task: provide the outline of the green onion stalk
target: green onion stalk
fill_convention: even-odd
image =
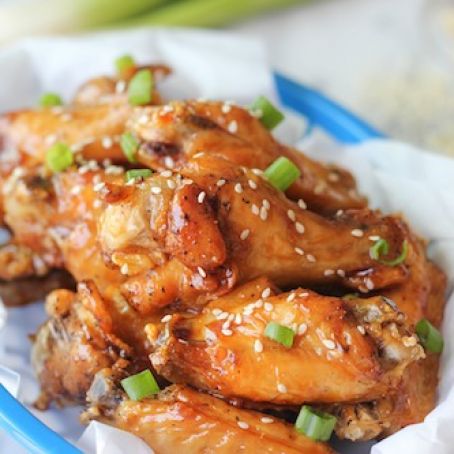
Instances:
[[[179,0],[181,1],[167,2],[166,6],[123,22],[122,25],[127,26],[163,25],[168,26],[216,27],[224,25],[235,21],[242,20],[257,14],[278,9],[300,3],[308,3],[310,0]]]
[[[170,26],[215,27],[247,18],[257,14],[300,3],[306,3],[310,0],[38,0],[22,0],[0,5],[0,44],[27,35],[75,32],[103,27],[124,27],[153,25]]]

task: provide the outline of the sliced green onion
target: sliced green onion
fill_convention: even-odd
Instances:
[[[269,322],[266,327],[264,333],[265,336],[283,345],[288,348],[292,347],[294,339],[295,333],[292,329],[274,322]]]
[[[144,105],[150,103],[152,99],[152,92],[154,84],[153,76],[151,71],[147,69],[142,69],[135,74],[130,81],[128,87],[128,99],[130,104],[135,105]]]
[[[391,267],[396,266],[404,262],[407,256],[408,252],[408,243],[405,239],[402,244],[402,250],[399,256],[394,259],[390,260],[382,259],[380,257],[389,253],[389,243],[385,239],[380,239],[375,242],[373,246],[369,249],[369,253],[371,258],[378,261],[383,264]]]
[[[57,143],[53,145],[46,151],[45,160],[48,167],[50,169],[55,173],[63,171],[72,165],[74,161],[74,157],[72,152],[70,148],[65,144],[61,143]]]
[[[49,107],[60,106],[64,103],[63,102],[61,98],[57,93],[50,92],[42,94],[39,100],[39,105],[42,107]]]
[[[120,141],[120,145],[124,154],[129,162],[133,163],[137,162],[136,155],[137,151],[139,147],[139,143],[131,132],[127,132],[121,135]]]
[[[442,353],[444,345],[444,341],[442,335],[439,330],[432,325],[427,319],[421,319],[416,325],[415,329],[418,336],[424,348],[430,352],[435,353]]]
[[[262,124],[269,130],[271,130],[281,123],[285,117],[267,98],[263,96],[259,96],[252,104],[250,107],[251,112],[257,116]]]
[[[381,258],[379,257],[388,254],[389,250],[389,244],[387,240],[383,239],[378,239],[369,250],[369,254],[371,258],[378,261]]]
[[[301,173],[298,167],[291,161],[287,158],[282,156],[277,159],[264,171],[264,175],[267,179],[273,186],[279,190],[284,191],[293,183],[298,179]]]
[[[121,385],[131,400],[137,401],[149,396],[159,393],[160,389],[155,379],[150,370],[146,369],[144,371],[121,380]]]
[[[152,175],[152,171],[149,169],[131,169],[133,170],[128,170],[125,175],[125,178],[128,182],[139,178],[144,179]]]
[[[134,67],[135,66],[135,62],[132,56],[127,54],[128,55],[123,55],[119,57],[115,60],[115,64],[116,70],[117,72],[120,76],[124,74],[124,72]]]
[[[330,438],[335,426],[337,420],[336,417],[327,413],[316,410],[304,404],[301,409],[297,419],[295,423],[295,427],[297,431],[304,434],[311,439],[319,441],[328,441]]]

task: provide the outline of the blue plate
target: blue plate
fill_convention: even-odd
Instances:
[[[315,90],[291,80],[279,73],[273,73],[276,86],[282,105],[306,117],[311,127],[316,126],[322,129],[330,135],[340,143],[351,144],[359,143],[369,139],[383,138],[384,135],[342,107]],[[74,454],[82,454],[82,452],[36,418],[0,384],[0,427],[6,431],[31,453]]]

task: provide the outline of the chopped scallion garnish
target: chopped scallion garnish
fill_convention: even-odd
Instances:
[[[135,66],[135,62],[132,56],[130,55],[122,55],[115,60],[115,65],[118,75],[123,76],[125,72],[134,67]]]
[[[274,106],[267,98],[263,96],[259,96],[252,104],[250,108],[253,114],[257,115],[261,123],[269,130],[271,130],[284,120],[284,115],[277,109]]]
[[[385,265],[390,266],[396,266],[404,262],[407,256],[408,252],[408,243],[405,239],[402,244],[402,250],[399,256],[394,259],[388,260],[380,258],[389,253],[389,244],[387,240],[383,239],[378,239],[374,244],[369,250],[370,257],[375,260],[376,260]]]
[[[295,333],[292,329],[274,322],[269,322],[266,327],[264,333],[265,336],[283,345],[288,348],[292,347],[294,339]]]
[[[149,396],[159,393],[160,389],[155,379],[150,370],[146,369],[144,371],[121,380],[121,385],[131,400],[137,401]]]
[[[327,413],[318,411],[304,404],[301,409],[297,419],[295,423],[295,427],[297,431],[304,434],[311,439],[319,441],[328,441],[330,438],[336,423],[336,417]]]
[[[152,99],[152,92],[154,83],[153,79],[153,75],[151,71],[147,69],[142,69],[135,74],[130,81],[128,87],[128,99],[131,105],[144,105],[150,103]]]
[[[137,162],[136,155],[137,151],[139,147],[139,143],[135,137],[131,132],[127,132],[121,135],[120,141],[120,145],[124,154],[129,162],[133,163]]]
[[[46,152],[45,158],[47,166],[51,170],[55,173],[63,171],[72,165],[74,161],[74,157],[72,152],[70,148],[65,144],[61,143],[56,143],[49,148]]]
[[[264,171],[264,175],[269,182],[275,187],[279,190],[284,191],[292,184],[298,179],[301,173],[298,167],[291,161],[287,158],[282,156],[277,159]]]
[[[144,179],[152,175],[152,171],[149,169],[131,169],[126,172],[125,177],[126,181],[128,181],[138,179]]]
[[[61,106],[63,103],[62,99],[57,93],[49,92],[41,95],[39,102],[40,107],[50,107]]]
[[[439,330],[432,325],[427,319],[421,319],[416,325],[415,330],[424,348],[430,352],[435,353],[441,353],[443,349],[444,345],[443,337]]]

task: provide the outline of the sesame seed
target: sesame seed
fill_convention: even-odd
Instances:
[[[204,156],[206,154],[203,152],[199,152],[195,154],[191,157],[197,159]]]
[[[352,340],[351,336],[349,332],[344,332],[343,334],[345,341],[347,345],[351,345],[352,344]]]
[[[238,125],[236,121],[234,120],[229,123],[227,128],[229,132],[233,134],[237,132],[238,129]]]
[[[305,230],[305,228],[303,224],[299,222],[296,222],[295,225],[295,227],[298,233],[303,234]]]
[[[125,263],[121,265],[120,269],[120,273],[124,275],[127,275],[129,271],[129,268],[127,263]]]
[[[340,269],[339,268],[336,272],[338,276],[342,277],[343,279],[346,275],[346,274],[344,270]]]
[[[304,256],[304,250],[298,247],[295,247],[294,249],[296,253],[302,256],[303,254]]]
[[[366,288],[369,290],[373,290],[375,286],[374,287],[374,283],[370,278],[366,278],[365,281]]]
[[[305,297],[309,296],[309,293],[307,292],[303,292],[299,294],[299,297]]]
[[[156,195],[161,193],[162,191],[163,190],[159,187],[158,187],[155,186],[151,188],[151,192],[154,194],[156,194]]]
[[[189,185],[193,184],[193,180],[191,179],[185,178],[182,180],[182,184],[185,185]]]
[[[265,299],[269,297],[270,297],[271,293],[271,289],[269,287],[265,288],[262,292],[261,296],[263,296],[261,297]]]
[[[169,314],[165,315],[163,318],[162,316],[161,322],[164,323],[168,322],[172,319],[172,315]]]
[[[82,187],[78,185],[77,185],[72,188],[71,187],[70,193],[73,195],[77,195],[81,193]]]
[[[254,307],[247,305],[249,306],[246,306],[243,310],[243,314],[247,316],[252,315],[253,311],[254,311]]]
[[[160,173],[160,175],[166,178],[168,178],[172,176],[172,171],[170,170],[165,170]]]
[[[235,314],[233,313],[231,313],[228,318],[229,322],[232,322],[235,318]]]
[[[329,339],[323,339],[322,342],[326,348],[330,349],[331,350],[335,349],[336,344],[335,343],[335,342]]]
[[[290,208],[287,212],[287,215],[290,220],[294,222],[296,221],[296,217],[295,212],[291,209]]]
[[[351,235],[355,237],[359,237],[357,238],[363,237],[364,233],[361,229],[354,229],[351,231]]]
[[[284,384],[280,383],[279,384],[278,382],[277,387],[278,392],[282,393],[286,393],[287,392],[287,388]]]
[[[237,423],[240,428],[246,430],[249,428],[249,424],[245,422],[241,421],[238,421]]]
[[[123,167],[114,165],[110,165],[106,167],[105,172],[106,174],[117,175],[123,173],[124,171]]]
[[[221,331],[223,335],[227,336],[231,336],[233,334],[232,330],[229,329],[225,329]]]
[[[326,187],[326,183],[323,181],[322,181],[318,183],[314,189],[314,193],[318,195],[319,195],[324,191]]]
[[[100,192],[105,186],[105,182],[100,182],[96,184],[95,184],[93,188],[94,191],[96,192]]]
[[[110,137],[107,136],[102,138],[102,145],[104,149],[108,149],[112,147],[113,143],[113,141],[111,137]]]
[[[240,239],[243,240],[247,239],[248,235],[249,237],[250,231],[249,229],[246,229],[242,231],[240,235]]]
[[[339,217],[343,215],[344,211],[343,209],[339,209],[336,213],[336,217]]]
[[[142,125],[143,125],[147,124],[148,120],[148,116],[145,114],[141,114],[139,118],[138,119],[138,123]]]
[[[222,187],[226,182],[226,180],[224,179],[219,179],[216,184],[218,187]]]
[[[126,88],[126,82],[123,80],[121,80],[117,82],[115,88],[116,93],[118,93],[119,94],[124,92]]]
[[[324,276],[330,276],[335,274],[335,271],[331,269],[327,269],[325,270],[324,271]]]
[[[170,105],[164,105],[162,108],[161,112],[162,114],[166,114],[174,111],[174,107]]]
[[[268,303],[264,303],[264,308],[266,312],[270,312],[272,311],[274,306],[273,305],[273,304],[266,302]]]
[[[306,259],[310,262],[316,262],[316,258],[311,254],[307,254],[306,257]]]
[[[290,293],[287,297],[287,301],[289,302],[293,301],[296,296],[296,294],[294,293]]]
[[[363,326],[359,325],[358,324],[357,329],[363,336],[365,333],[365,328]]]
[[[297,332],[300,336],[301,335],[305,334],[308,328],[306,323],[301,323],[298,327]]]
[[[230,322],[230,320],[226,320],[222,325],[222,330],[228,330],[230,327],[231,320]]]
[[[262,423],[266,424],[270,424],[274,422],[274,420],[272,418],[268,417],[262,417],[261,420]]]
[[[218,315],[215,317],[219,320],[223,320],[227,319],[229,315],[228,312],[222,311],[224,312],[222,312]]]
[[[93,203],[93,207],[96,208],[100,208],[102,205],[102,201],[98,199],[95,199]]]
[[[171,169],[174,168],[175,164],[173,159],[169,156],[166,156],[164,159],[164,164],[166,167]]]
[[[258,339],[256,339],[254,343],[254,348],[255,352],[260,353],[263,351],[263,346],[262,342]]]
[[[372,235],[368,237],[369,240],[374,241],[379,241],[381,239],[379,235]]]
[[[264,173],[263,172],[261,169],[255,168],[253,168],[251,169],[252,173],[253,173],[258,176],[260,176]]]
[[[202,192],[200,192],[197,199],[199,204],[203,203],[203,202],[205,198],[206,194],[203,190]]]
[[[260,209],[260,218],[262,221],[266,221],[268,216],[268,211],[265,206],[262,206]]]
[[[417,343],[417,341],[415,337],[413,336],[407,336],[402,338],[403,344],[406,347],[411,347],[416,345]]]
[[[304,201],[303,199],[299,199],[298,202],[298,206],[302,209],[304,210],[307,209],[307,205]]]
[[[224,312],[222,310],[218,308],[214,308],[213,310],[212,308],[212,312],[216,317],[218,316],[222,313]]]
[[[235,324],[240,325],[242,322],[242,315],[239,313],[238,312],[235,316]]]
[[[254,215],[259,215],[260,211],[259,207],[257,205],[253,204],[252,203],[251,210]]]
[[[240,183],[236,183],[238,184],[235,184],[234,188],[235,192],[238,192],[236,193],[241,194],[243,191],[242,185]]]
[[[167,180],[167,185],[169,189],[175,189],[176,187],[176,183],[172,180]]]
[[[254,303],[254,307],[259,308],[261,308],[263,305],[263,300],[260,299],[258,300]]]
[[[270,207],[270,203],[267,199],[263,199],[262,202],[262,206],[267,210],[269,210],[271,206]]]
[[[205,271],[202,267],[198,266],[200,267],[197,267],[198,272],[200,275],[201,276],[204,278],[208,277],[207,276],[206,272]]]
[[[229,104],[225,103],[222,106],[221,111],[226,114],[230,112],[231,110],[231,106]]]
[[[250,188],[255,190],[256,188],[257,190],[257,185],[255,181],[251,179],[249,179],[248,182],[248,184]]]

